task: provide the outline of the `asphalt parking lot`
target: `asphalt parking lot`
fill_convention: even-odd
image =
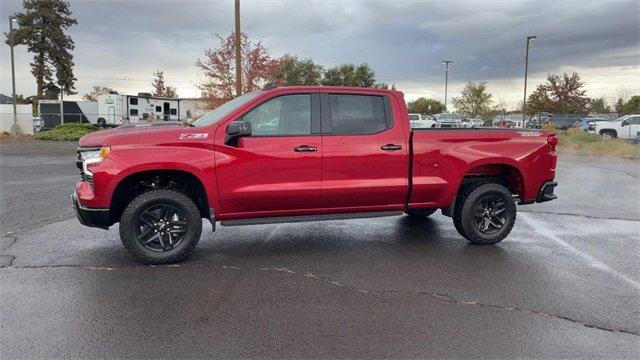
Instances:
[[[119,242],[117,226],[107,231],[80,226],[71,211],[69,197],[77,177],[74,161],[75,143],[0,142],[1,201],[0,284],[0,352],[3,358],[206,358],[361,358],[470,357],[479,358],[549,357],[558,358],[583,357],[637,358],[640,351],[640,161],[561,155],[558,170],[558,201],[519,208],[518,219],[510,237],[496,246],[472,246],[457,234],[450,219],[438,213],[420,222],[405,217],[238,227],[219,227],[214,235],[206,223],[201,240],[191,259],[173,266],[145,267],[133,262]]]

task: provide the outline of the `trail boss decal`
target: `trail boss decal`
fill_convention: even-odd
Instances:
[[[541,133],[539,132],[522,132],[518,131],[519,135],[523,137],[537,137],[541,135]]]
[[[184,134],[186,133],[181,133],[179,138],[180,140],[187,139],[205,139],[208,137],[208,133],[190,133]]]

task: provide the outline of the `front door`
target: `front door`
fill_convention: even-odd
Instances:
[[[402,210],[407,197],[408,185],[408,152],[405,131],[398,118],[395,125],[388,95],[368,95],[341,93],[321,94],[322,106],[322,204],[323,208],[339,208],[345,211],[358,212],[392,210]]]
[[[619,137],[627,139],[633,139],[640,136],[640,116],[631,116],[623,123],[624,125],[620,131],[618,135]]]
[[[240,118],[252,123],[252,136],[240,138],[236,146],[217,146],[216,171],[223,216],[228,219],[248,217],[299,215],[310,213],[321,206],[321,139],[319,131],[312,132],[312,121],[319,123],[319,100],[317,94],[299,93],[273,97],[258,105]],[[217,131],[226,131],[221,128]]]

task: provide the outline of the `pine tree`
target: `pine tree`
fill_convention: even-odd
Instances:
[[[75,94],[75,78],[73,72],[73,55],[69,52],[74,49],[74,43],[70,36],[65,33],[68,28],[78,23],[72,16],[69,3],[62,0],[23,0],[23,12],[14,13],[13,17],[17,20],[19,27],[14,30],[14,45],[27,45],[29,52],[34,53],[34,60],[31,64],[32,68],[32,73],[36,79],[37,85],[37,98],[41,99],[48,83],[53,82],[54,74],[56,79],[55,83],[68,94]],[[7,43],[10,43],[9,34],[5,33]]]

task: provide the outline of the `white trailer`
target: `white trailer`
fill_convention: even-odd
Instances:
[[[98,120],[98,107],[96,102],[86,101],[72,101],[64,100],[64,123],[88,123],[97,124]],[[60,100],[41,100],[38,105],[39,107],[38,111],[41,123],[41,129],[44,130],[50,129],[62,123],[61,117]]]
[[[117,126],[122,124],[159,121],[180,121],[186,117],[186,111],[181,105],[181,100],[174,98],[169,98],[153,97],[148,93],[138,93],[137,97],[133,95],[107,94],[98,96],[98,111],[99,115],[97,121],[98,126]]]

